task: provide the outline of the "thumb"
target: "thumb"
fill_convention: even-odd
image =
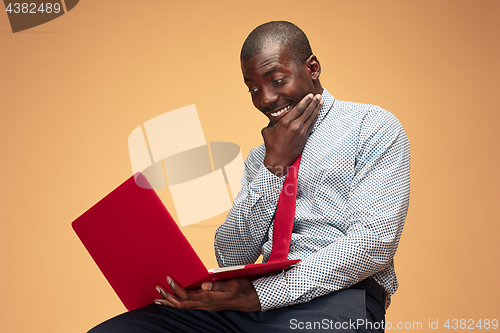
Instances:
[[[213,282],[205,282],[201,285],[201,289],[206,291],[219,292],[223,292],[225,288],[224,287],[224,283],[222,282],[215,281]]]
[[[211,291],[213,286],[213,283],[211,282],[203,282],[201,286],[201,289],[207,291]]]

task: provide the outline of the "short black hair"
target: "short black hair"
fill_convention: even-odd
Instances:
[[[259,26],[252,31],[246,39],[241,49],[240,60],[247,60],[261,53],[265,46],[270,43],[277,43],[283,47],[285,52],[289,58],[299,64],[303,64],[312,54],[312,50],[307,37],[303,31],[291,22],[283,21],[272,21]]]

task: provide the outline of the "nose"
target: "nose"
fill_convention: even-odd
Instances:
[[[261,95],[260,103],[261,109],[262,112],[264,109],[269,107],[278,100],[279,96],[272,91],[273,90],[267,89],[263,89]]]

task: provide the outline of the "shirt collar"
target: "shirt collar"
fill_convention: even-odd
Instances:
[[[326,88],[323,88],[322,99],[323,97],[324,103],[322,107],[321,106],[320,112],[318,118],[315,123],[312,130],[311,131],[312,134],[321,123],[325,117],[329,112],[332,108],[335,100],[334,96],[333,96],[328,92]]]

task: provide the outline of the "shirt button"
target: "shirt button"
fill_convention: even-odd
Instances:
[[[276,188],[276,190],[275,190],[278,195],[281,191],[281,189],[280,188]]]

